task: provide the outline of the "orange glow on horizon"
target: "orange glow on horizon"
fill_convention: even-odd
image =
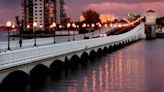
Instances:
[[[115,20],[117,18],[112,14],[100,14],[100,19],[102,23],[105,23],[109,21],[111,22]],[[85,19],[83,15],[80,15],[80,21],[84,21]]]
[[[115,18],[116,20],[116,17],[112,14],[100,14],[100,19],[102,23],[110,22],[114,21]]]

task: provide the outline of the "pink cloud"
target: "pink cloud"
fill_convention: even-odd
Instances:
[[[164,12],[162,12],[164,8],[164,2],[146,2],[138,4],[136,3],[131,4],[123,3],[116,3],[112,2],[114,3],[109,2],[105,2],[103,3],[93,3],[88,5],[84,10],[88,9],[92,9],[97,11],[101,13],[107,12],[114,13],[117,15],[121,15],[122,13],[122,15],[128,12],[142,11],[141,12],[143,13],[148,10],[151,9],[157,11],[158,14],[160,11],[160,15],[164,15]]]

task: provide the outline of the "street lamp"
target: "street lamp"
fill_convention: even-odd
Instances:
[[[113,24],[110,24],[111,29],[113,26]]]
[[[60,30],[62,27],[62,25],[59,25]]]
[[[95,24],[92,24],[91,26],[93,30],[92,34],[92,38],[94,38],[94,30]]]
[[[103,25],[105,26],[105,33],[107,30],[108,25],[107,24]]]
[[[87,23],[87,27],[90,27],[89,23],[88,25]]]
[[[62,25],[59,25],[60,33],[61,36],[62,34],[62,27],[63,29]]]
[[[84,28],[88,27],[87,26],[85,23],[81,26]],[[84,33],[84,39],[85,37],[85,31]]]
[[[73,41],[75,41],[75,37],[74,30],[73,31]],[[73,28],[76,28],[76,24],[74,22],[72,25]]]
[[[9,20],[6,24],[8,33],[8,49],[6,50],[10,50],[10,36],[9,38],[10,35],[10,31],[9,33],[10,29],[10,26],[11,28],[12,24]]]
[[[13,23],[12,28],[12,32],[14,36],[15,25]],[[13,39],[14,41],[14,37],[13,35]]]
[[[56,34],[55,29],[57,25],[56,25],[55,21],[53,24],[52,22],[52,26],[54,35],[54,45],[56,42],[55,38]]]
[[[12,26],[12,29],[16,28],[15,27],[14,23]]]
[[[27,25],[27,28],[29,32],[30,26],[31,25]]]
[[[69,29],[71,26],[71,24],[69,23],[67,23],[68,35],[68,41],[70,41],[70,34]]]
[[[100,30],[102,26],[99,22],[98,24],[99,28],[99,34],[101,34],[101,30]]]
[[[33,24],[34,30],[33,28],[34,32],[34,46],[36,46],[36,32],[37,22],[34,22]]]

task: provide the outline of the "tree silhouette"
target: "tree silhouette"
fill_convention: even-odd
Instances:
[[[100,16],[96,11],[89,9],[90,10],[83,11],[82,14],[84,17],[84,21],[82,21],[88,24],[96,23],[100,22],[100,20],[99,16]]]
[[[161,18],[157,18],[156,21],[157,25],[164,26],[164,17],[159,17]]]

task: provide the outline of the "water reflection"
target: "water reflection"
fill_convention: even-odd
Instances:
[[[83,92],[89,92],[88,89],[88,78],[89,77],[85,76],[83,78],[84,83],[83,86]]]
[[[103,92],[103,72],[102,65],[100,63],[99,70],[99,88],[100,88],[99,92]]]
[[[68,87],[68,88],[67,92],[77,92],[77,88],[76,85],[77,87],[76,80],[72,80],[71,83],[72,81],[72,85]]]
[[[95,69],[92,73],[92,92],[97,92],[96,89],[96,84],[97,80],[96,79],[96,72]]]
[[[97,59],[95,63],[89,63],[87,67],[87,68],[78,70],[78,73],[71,75],[70,73],[67,78],[63,78],[61,81],[51,85],[45,88],[44,87],[44,92],[50,92],[50,88],[54,87],[55,89],[52,91],[59,92],[164,92],[163,87],[164,89],[164,80],[163,82],[164,75],[164,71],[162,71],[164,66],[164,52],[161,52],[162,49],[164,49],[164,40],[157,40],[149,42],[145,41],[138,42],[134,44],[122,49],[112,53],[105,56],[100,59]],[[158,55],[156,54],[161,53]],[[156,44],[151,44],[154,43]]]

